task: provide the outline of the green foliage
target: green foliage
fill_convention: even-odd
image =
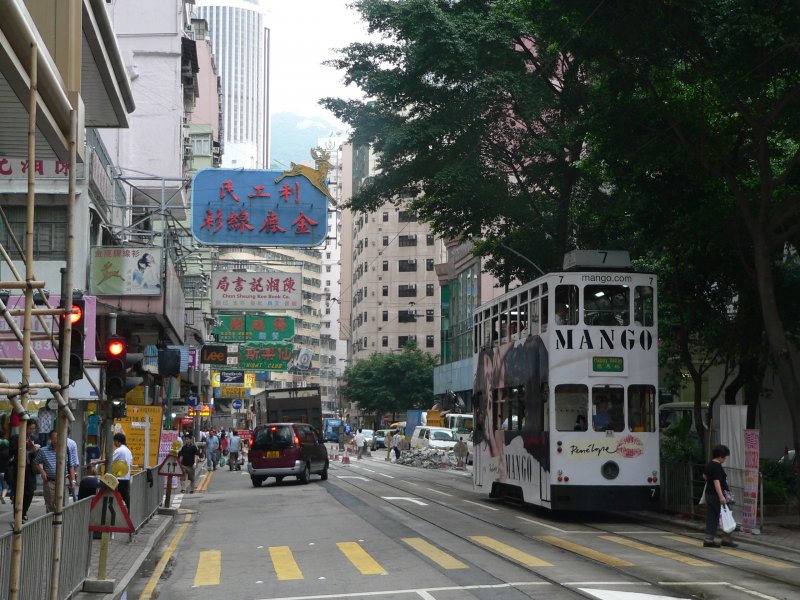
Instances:
[[[366,414],[401,413],[413,408],[429,408],[433,402],[433,376],[434,358],[411,344],[400,353],[376,353],[365,359],[348,366],[343,375],[343,393],[351,402],[357,402],[361,411]]]
[[[680,423],[676,426],[663,433],[661,444],[661,455],[662,459],[668,462],[691,464],[702,463],[704,458],[703,450],[698,438],[694,433],[691,427],[691,419],[682,419]]]
[[[760,469],[762,477],[765,504],[785,504],[795,497],[795,484],[797,477],[797,472],[793,470],[788,464],[783,464],[770,460],[765,460],[761,462]]]

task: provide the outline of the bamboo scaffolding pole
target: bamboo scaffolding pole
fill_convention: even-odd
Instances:
[[[33,288],[28,285],[24,291],[26,312],[23,323],[23,332],[22,389],[21,402],[23,410],[22,419],[18,438],[16,462],[16,488],[14,502],[14,512],[9,587],[9,600],[18,600],[20,589],[22,549],[22,531],[23,516],[22,511],[25,482],[25,472],[27,464],[27,450],[25,438],[27,433],[27,411],[30,395],[27,387],[30,382],[31,344],[30,346],[31,323],[31,312],[33,308]],[[27,193],[25,262],[26,266],[26,282],[33,281],[33,234],[35,201],[36,169],[32,168],[35,164],[36,148],[37,79],[38,48],[34,42],[30,49],[30,87],[28,111],[28,184]],[[11,317],[6,314],[5,305],[3,305],[4,315],[8,321]]]

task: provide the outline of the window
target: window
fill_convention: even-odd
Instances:
[[[398,288],[398,297],[416,297],[417,293],[416,286],[415,284],[408,284],[406,285],[400,285]]]
[[[579,305],[578,307],[579,299],[578,287],[575,285],[557,285],[555,289],[555,325],[578,325]]]
[[[37,205],[36,209],[33,236],[34,260],[64,260],[66,256],[66,230],[67,226],[66,211],[66,206],[56,206],[46,207]],[[11,230],[25,250],[26,245],[26,206],[4,206]],[[5,226],[0,226],[0,243],[7,248],[14,248],[10,233]]]
[[[384,235],[382,238],[382,243],[384,247],[388,246],[389,244],[389,237],[388,235]]]
[[[426,284],[426,296],[434,296],[434,292],[435,292],[434,288],[434,284]]]
[[[389,293],[389,289],[387,285],[383,285],[385,286],[382,286],[382,296],[387,297],[388,297]]]
[[[411,323],[416,322],[416,314],[414,311],[406,310],[399,310],[398,313],[398,322],[403,323]]]
[[[555,407],[556,431],[586,431],[588,427],[587,413],[588,409],[588,387],[580,384],[562,384],[556,386],[554,395]]]
[[[382,310],[382,319],[384,322],[388,322],[388,310],[384,310],[383,312]]]
[[[650,432],[655,431],[655,387],[648,385],[630,385],[628,388],[628,430],[635,432]]]
[[[427,335],[426,338],[426,348],[433,348],[434,346],[434,336],[432,335]]]
[[[623,430],[624,426],[624,397],[623,387],[618,385],[607,385],[605,386],[594,386],[592,390],[592,428],[596,431],[606,431],[611,430],[619,432]]]
[[[400,348],[404,348],[410,343],[408,342],[416,341],[416,336],[411,335],[413,336],[399,336],[398,339],[398,347]]]
[[[398,268],[400,272],[416,272],[417,268],[417,263],[416,259],[403,259],[398,262]]]
[[[415,234],[411,234],[409,235],[403,235],[399,236],[399,247],[412,247],[417,245],[417,238]]]
[[[331,265],[326,265],[326,272],[331,272]]]
[[[331,280],[325,280],[325,286],[328,287],[331,285]]]
[[[430,246],[434,245],[434,237],[432,234],[428,234],[426,237],[426,245]]]
[[[630,321],[630,311],[629,307],[630,291],[629,286],[615,285],[587,285],[584,289],[584,321],[585,325],[604,326],[621,326],[628,325]]]
[[[388,222],[389,220],[389,213],[387,212],[383,212],[382,214],[383,222]]]
[[[434,269],[434,259],[430,258],[426,260],[426,271],[433,271]]]
[[[638,286],[635,288],[634,301],[634,323],[639,326],[644,326],[648,327],[653,326],[654,320],[653,288],[649,286]]]
[[[389,268],[389,264],[388,260],[384,260],[383,262],[382,260],[382,269],[384,272],[388,272]]]
[[[382,339],[382,347],[388,347],[388,336],[383,336]]]
[[[325,312],[325,314],[331,314],[331,310],[330,307],[326,307]]]
[[[400,211],[398,216],[399,222],[412,222],[417,221],[417,217],[415,212],[411,211]]]
[[[209,137],[192,136],[191,139],[192,147],[192,151],[194,155],[211,155],[211,138]]]
[[[426,312],[426,322],[433,322],[434,320],[434,310],[432,309],[427,309]]]

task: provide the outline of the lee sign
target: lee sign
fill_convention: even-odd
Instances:
[[[298,165],[288,172],[259,170],[221,169],[203,169],[196,174],[192,187],[192,233],[199,242],[210,245],[311,247],[320,245],[327,236],[327,212],[329,196],[324,182],[328,170],[322,163],[320,171]]]

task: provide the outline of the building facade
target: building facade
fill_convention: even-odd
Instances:
[[[196,3],[195,16],[207,21],[213,51],[219,72],[223,97],[222,139],[225,147],[222,163],[222,167],[253,169],[263,169],[269,167],[269,78],[268,74],[270,33],[266,19],[266,13],[258,0],[200,0]]]

